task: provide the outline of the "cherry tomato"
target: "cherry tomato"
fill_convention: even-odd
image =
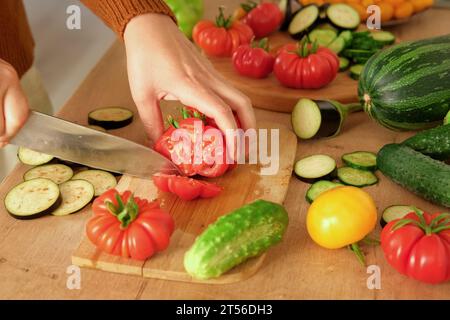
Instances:
[[[264,2],[252,7],[252,5],[244,7],[244,11],[250,9],[246,15],[242,19],[243,22],[250,26],[254,33],[256,38],[262,38],[279,29],[283,21],[284,15],[277,4],[268,2]]]
[[[265,78],[273,71],[273,67],[275,60],[274,56],[268,52],[268,45],[267,38],[263,38],[257,45],[242,45],[236,49],[232,57],[233,66],[238,73],[245,76],[255,78]]]
[[[86,234],[90,241],[101,250],[109,254],[140,260],[145,260],[149,258],[157,252],[165,250],[168,246],[170,242],[170,238],[174,230],[174,222],[172,217],[166,212],[160,209],[157,202],[151,202],[137,197],[133,197],[130,191],[126,191],[120,194],[114,188],[106,192],[96,199],[92,206],[93,215],[86,225]]]

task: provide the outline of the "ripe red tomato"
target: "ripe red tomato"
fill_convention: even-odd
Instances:
[[[110,254],[138,260],[145,260],[149,258],[157,252],[165,250],[169,244],[171,236],[174,230],[174,222],[172,217],[166,212],[160,209],[157,202],[148,202],[147,200],[132,196],[130,190],[120,194],[114,189],[110,189],[95,200],[92,206],[93,215],[86,225],[86,230],[87,236],[93,244],[103,251]]]
[[[438,214],[440,213],[432,214],[418,212],[409,213],[405,218],[389,222],[383,229],[381,235],[381,245],[388,263],[401,273],[417,280],[433,284],[445,282],[450,280],[450,213]]]
[[[303,89],[317,89],[325,86],[335,79],[339,69],[339,60],[335,53],[325,47],[319,47],[310,44],[306,41],[298,44],[292,43],[286,45],[280,49],[274,64],[274,73],[276,77],[282,85],[292,88]]]
[[[225,18],[223,13],[223,9],[221,8],[215,23],[208,20],[202,20],[196,24],[193,30],[193,39],[196,44],[203,49],[206,54],[212,56],[218,56],[222,57],[231,56],[234,51],[240,44],[249,44],[254,36],[252,29],[247,25],[238,21],[232,21],[231,17]]]
[[[258,43],[256,47],[252,45],[242,45],[236,49],[232,57],[233,66],[238,73],[242,75],[254,78],[265,78],[273,71],[273,67],[275,60],[274,56],[268,52],[268,45],[267,38],[264,38]]]
[[[161,174],[155,174],[153,177],[153,182],[157,188],[164,192],[170,192],[176,195],[183,200],[190,201],[199,198],[211,198],[215,197],[221,193],[222,188],[212,183],[207,182],[181,176]]]
[[[251,27],[254,33],[256,38],[262,38],[279,29],[283,21],[284,15],[277,4],[268,2],[264,2],[260,4],[255,6],[247,6],[245,7],[251,10],[243,17],[242,21]]]

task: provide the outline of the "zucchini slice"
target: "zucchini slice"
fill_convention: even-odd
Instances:
[[[337,37],[337,33],[336,32],[332,30],[320,29],[315,29],[311,32],[310,32],[308,36],[311,42],[315,42],[320,46],[327,46],[333,42]]]
[[[376,41],[380,43],[384,46],[385,45],[390,45],[394,43],[396,39],[396,37],[391,32],[385,31],[376,31],[371,33],[371,37]]]
[[[311,185],[309,189],[307,190],[306,195],[305,197],[308,202],[311,203],[319,196],[323,193],[327,191],[343,185],[343,184],[325,180],[320,180]]]
[[[343,57],[339,57],[339,71],[345,71],[349,66],[350,62],[347,58]]]
[[[60,184],[67,181],[71,179],[73,175],[73,170],[69,166],[62,164],[49,164],[40,166],[31,169],[26,172],[23,177],[25,181],[38,178],[44,178],[49,179],[56,183],[56,184]]]
[[[332,24],[338,28],[342,29],[346,29],[353,30],[357,28],[361,22],[360,17],[357,11],[349,5],[341,3],[331,4],[327,9],[326,14],[329,20]]]
[[[319,10],[318,6],[312,4],[301,8],[295,13],[289,25],[288,30],[289,34],[296,39],[300,39],[304,36],[308,34],[310,30],[312,30],[317,23],[320,19],[319,14]]]
[[[124,127],[132,123],[134,115],[132,111],[126,108],[122,107],[103,107],[93,111],[88,114],[88,121],[89,125],[93,125],[101,127],[107,130],[112,129],[116,129]]]
[[[326,180],[331,179],[335,176],[336,168],[336,163],[334,159],[327,155],[318,154],[306,157],[296,162],[294,169],[295,173],[299,178],[301,180],[308,183],[313,183],[319,180]]]
[[[45,164],[53,160],[54,158],[53,156],[38,152],[32,150],[24,147],[20,147],[19,146],[17,155],[20,162],[27,165],[33,165],[33,166]]]
[[[110,173],[105,171],[99,170],[86,170],[78,173],[73,176],[72,180],[85,180],[92,184],[94,188],[95,192],[95,196],[99,196],[108,190],[115,187],[117,185],[117,181],[115,177]]]
[[[355,80],[358,80],[363,70],[364,66],[360,64],[357,64],[350,67],[350,77]]]
[[[40,217],[49,213],[56,209],[61,204],[61,198],[59,189],[57,184],[48,179],[42,178],[38,178],[32,180],[26,181],[19,184],[9,191],[5,198],[4,202],[6,209],[14,218],[21,219],[31,219]]]
[[[345,184],[345,185],[349,185],[357,187],[363,187],[372,185],[377,184],[378,180],[377,176],[373,173],[369,171],[357,169],[350,167],[342,167],[337,170],[337,176],[341,182]]]
[[[388,223],[394,220],[401,219],[407,215],[407,214],[415,211],[415,208],[411,206],[403,205],[393,205],[388,207],[383,211],[381,220],[380,221],[380,225],[383,227]]]
[[[92,184],[85,180],[70,180],[59,185],[59,188],[62,200],[61,205],[55,210],[50,214],[57,216],[62,216],[71,214],[76,212],[80,210],[86,206],[94,197],[94,188]]]
[[[375,171],[377,168],[376,161],[377,157],[375,153],[364,151],[355,151],[357,152],[348,153],[343,155],[342,158],[343,162],[348,166],[357,169],[372,171]]]

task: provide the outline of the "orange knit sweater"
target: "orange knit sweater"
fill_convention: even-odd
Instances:
[[[0,0],[0,58],[6,61],[15,67],[20,77],[32,66],[33,60],[34,42],[28,22],[23,4],[21,0]],[[163,0],[80,0],[98,16],[114,31],[122,38],[127,23],[135,16],[146,13],[158,13],[170,15],[175,21],[175,17]]]

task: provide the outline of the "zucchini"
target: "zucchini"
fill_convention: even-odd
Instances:
[[[352,168],[371,171],[375,171],[377,169],[376,162],[377,157],[375,153],[364,151],[357,151],[355,152],[349,153],[342,155],[342,160],[347,166]]]
[[[364,66],[360,64],[357,64],[350,67],[350,77],[353,79],[358,80],[362,72],[363,72]]]
[[[73,175],[73,170],[69,166],[62,164],[49,164],[36,167],[29,170],[24,174],[23,178],[25,181],[37,178],[44,178],[49,179],[56,183],[56,184],[60,184],[67,181],[71,179]]]
[[[332,30],[320,29],[314,29],[313,31],[309,33],[308,37],[311,42],[315,42],[320,46],[327,46],[333,42],[337,37],[337,33],[336,32]]]
[[[19,146],[17,155],[20,162],[24,164],[29,165],[35,166],[45,164],[53,160],[54,158],[53,156],[38,152],[32,150],[24,147],[20,147]]]
[[[350,63],[350,62],[347,58],[343,57],[338,57],[339,59],[339,71],[344,71],[349,67]]]
[[[337,169],[337,177],[343,184],[357,187],[361,187],[370,186],[378,183],[378,179],[376,175],[370,171],[357,169],[350,167],[342,167]]]
[[[32,219],[40,217],[53,211],[60,205],[61,201],[60,192],[57,184],[48,179],[42,178],[38,178],[32,180],[26,181],[19,184],[10,190],[7,194],[4,201],[5,207],[9,214],[15,218],[20,219]]]
[[[394,43],[396,39],[394,35],[390,32],[386,31],[375,31],[370,34],[372,38],[376,41],[381,43],[383,46],[386,45],[390,45]]]
[[[52,215],[59,216],[69,215],[78,211],[85,207],[94,197],[94,188],[92,184],[87,181],[83,180],[70,180],[59,185],[59,188],[62,200],[61,205],[55,210],[51,212]]]
[[[387,144],[379,152],[377,158],[377,166],[381,172],[395,182],[416,194],[430,201],[443,206],[450,207],[450,166],[444,163],[422,154],[404,145],[396,144]]]
[[[355,9],[350,6],[346,4],[340,3],[335,3],[337,4],[332,4],[327,8],[326,13],[328,20],[335,26],[340,29],[346,29],[353,30],[357,28],[361,22],[359,14]]]
[[[394,220],[402,219],[403,218],[408,214],[412,212],[415,212],[415,208],[411,206],[401,205],[393,205],[388,207],[383,211],[381,220],[380,221],[380,225],[383,227],[388,223]]]
[[[294,14],[288,28],[288,31],[291,36],[297,39],[301,39],[311,31],[320,20],[319,14],[319,10],[318,6],[312,4],[301,8]]]
[[[332,158],[330,156],[318,154],[319,155],[312,155],[304,158],[296,162],[294,169],[295,174],[303,181],[308,183],[312,183],[321,180],[325,180],[334,178],[336,170],[336,161]]]
[[[429,156],[435,159],[440,160],[446,160],[450,159],[450,126],[443,125],[438,127],[422,131],[413,136],[406,140],[401,143],[421,153]]]
[[[323,193],[327,191],[343,185],[340,183],[324,180],[320,180],[311,185],[307,191],[305,197],[308,202],[311,203],[319,196]]]
[[[336,37],[332,42],[327,45],[328,48],[337,54],[338,54],[342,51],[343,51],[346,45],[344,38],[340,37]]]
[[[94,187],[95,192],[95,196],[99,196],[108,190],[114,188],[117,184],[117,179],[110,173],[105,171],[99,170],[85,170],[79,172],[73,176],[72,180],[85,180],[92,184]]]
[[[260,255],[270,247],[280,242],[287,228],[289,219],[286,211],[281,205],[263,200],[258,200],[221,217],[215,222],[207,227],[205,231],[195,239],[195,241],[191,248],[186,252],[184,259],[184,266],[187,272],[193,277],[197,279],[207,279],[217,277],[239,264],[252,257]]]
[[[124,127],[132,123],[134,115],[132,111],[126,108],[122,107],[103,107],[90,112],[88,115],[88,124],[101,127],[107,130],[112,129],[116,129]]]

